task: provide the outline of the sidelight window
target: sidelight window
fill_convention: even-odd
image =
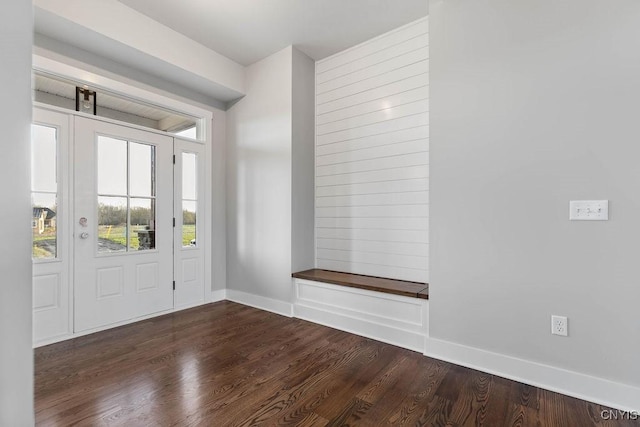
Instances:
[[[32,226],[32,259],[56,259],[58,250],[57,225],[58,186],[57,172],[57,141],[58,133],[55,127],[33,124],[32,129],[31,152],[31,174]]]
[[[196,153],[182,152],[182,159],[182,241],[183,247],[192,247],[197,245],[196,235],[197,219],[197,206],[198,202],[197,197],[197,164],[198,158]]]

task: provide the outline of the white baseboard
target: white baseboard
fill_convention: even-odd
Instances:
[[[274,313],[289,317],[293,317],[293,305],[290,303],[261,296],[231,289],[226,289],[226,299],[235,302]]]
[[[426,337],[424,355],[502,377],[595,403],[626,411],[640,411],[640,388],[620,383],[518,358],[458,344],[433,338]]]

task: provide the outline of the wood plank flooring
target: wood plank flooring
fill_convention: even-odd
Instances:
[[[263,425],[319,426],[359,425],[468,426],[640,426],[640,421],[604,421],[600,415],[604,407],[491,375],[425,357],[421,354],[297,319],[292,319],[226,301],[180,312],[36,349],[35,354],[35,393],[37,426],[240,426]]]

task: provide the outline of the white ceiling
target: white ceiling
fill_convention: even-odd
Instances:
[[[176,31],[243,65],[249,65],[278,51],[292,44],[315,60],[319,60],[393,29],[428,15],[428,0],[179,0],[118,0],[124,4]]]
[[[244,96],[244,65],[250,65],[290,45],[294,46],[317,61],[428,15],[428,0],[113,0],[34,0],[34,53],[42,55],[57,55],[158,88],[194,101],[224,109],[226,104]]]
[[[219,108],[218,101],[225,102],[240,98],[242,94],[215,81],[195,74],[187,66],[166,61],[147,52],[125,44],[112,38],[101,29],[97,29],[95,23],[104,20],[108,21],[105,25],[111,26],[118,32],[122,23],[97,15],[93,22],[74,21],[70,19],[64,8],[52,11],[39,7],[40,1],[34,2],[34,42],[35,46],[90,65],[158,87],[162,87],[172,93],[181,93],[185,98],[198,101]],[[110,6],[112,2],[105,0],[82,0],[89,4],[93,2],[103,2],[105,6]],[[142,40],[145,33],[159,38],[158,34],[148,33],[138,28]],[[126,12],[137,13],[132,9],[122,5]],[[131,17],[123,16],[123,21]],[[121,5],[118,1],[112,0],[116,4]],[[60,0],[66,2],[71,0]]]

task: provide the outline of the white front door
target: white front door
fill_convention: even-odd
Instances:
[[[166,136],[91,119],[76,117],[74,129],[74,272],[74,332],[90,331],[173,308],[173,138]]]

